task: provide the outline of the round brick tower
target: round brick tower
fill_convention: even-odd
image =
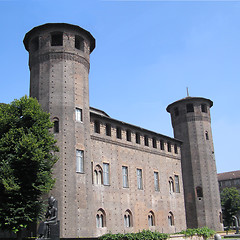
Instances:
[[[213,143],[211,125],[210,109],[214,103],[211,100],[198,97],[187,97],[168,105],[167,110],[171,115],[172,124],[174,131],[174,137],[183,141],[181,150],[182,156],[182,169],[184,189],[185,203],[187,223],[188,228],[208,227],[215,230],[222,230],[223,228],[221,221],[221,211],[219,189],[218,185]]]
[[[55,164],[54,174],[56,178],[56,183],[54,188],[51,193],[58,201],[58,213],[60,221],[60,237],[67,237],[86,236],[93,235],[88,228],[89,224],[95,223],[95,219],[88,219],[91,215],[91,190],[86,195],[87,189],[91,189],[92,183],[85,177],[91,174],[90,146],[90,125],[89,102],[89,85],[88,78],[90,63],[90,54],[93,50],[95,46],[95,40],[89,32],[77,26],[63,23],[49,23],[34,28],[25,35],[24,42],[25,47],[29,54],[30,82],[30,96],[37,98],[43,109],[50,113],[52,121],[54,122],[54,133],[60,150],[59,155],[59,161]]]

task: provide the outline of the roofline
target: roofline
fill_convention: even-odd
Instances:
[[[209,99],[201,97],[187,97],[182,99],[181,99],[174,102],[168,105],[166,109],[168,113],[169,112],[170,114],[170,108],[174,105],[178,103],[184,102],[188,102],[193,100],[196,101],[194,100],[201,101],[207,101],[209,104],[211,108],[213,106],[213,102]]]
[[[175,141],[181,144],[184,143],[180,140],[175,138],[172,138],[168,136],[152,131],[138,126],[127,123],[113,118],[101,115],[98,114],[94,112],[90,112],[90,114],[112,121],[117,122],[115,123],[120,123],[122,125],[126,125],[132,128],[139,129],[139,131],[145,131],[151,133],[149,134],[154,134],[170,140]]]
[[[40,25],[35,27],[25,34],[25,36],[23,42],[26,50],[29,51],[29,40],[31,35],[38,31],[40,31],[48,28],[51,27],[57,26],[62,27],[66,27],[71,28],[75,30],[85,32],[85,34],[89,37],[90,41],[90,53],[94,50],[95,46],[95,39],[91,34],[91,33],[84,29],[76,25],[74,25],[66,23],[45,23],[47,24]]]

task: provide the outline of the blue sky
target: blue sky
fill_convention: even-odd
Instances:
[[[186,86],[191,96],[210,98],[214,103],[211,112],[215,154],[218,172],[239,170],[238,135],[240,131],[239,119],[240,115],[239,107],[240,69],[240,1],[141,1],[61,0],[0,0],[0,50],[1,54],[0,63],[1,74],[0,95],[0,102],[8,103],[17,98],[29,93],[28,53],[24,48],[22,41],[26,32],[36,26],[49,22],[64,22],[78,25],[91,32],[96,39],[96,48],[91,55],[90,84],[90,106],[101,109],[108,113],[111,117],[161,133],[169,136],[173,136],[170,117],[166,110],[167,105],[186,96]]]

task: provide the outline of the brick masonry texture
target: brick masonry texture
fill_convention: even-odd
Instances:
[[[108,232],[116,233],[137,232],[143,229],[171,233],[186,229],[186,223],[192,222],[196,227],[206,225],[215,229],[221,228],[218,218],[220,210],[216,172],[215,161],[211,152],[213,148],[212,140],[206,142],[204,138],[204,131],[208,131],[211,140],[211,132],[209,108],[209,100],[201,99],[208,107],[208,114],[182,114],[178,120],[174,117],[172,112],[173,106],[169,105],[176,139],[135,126],[112,118],[102,111],[89,107],[89,85],[88,76],[90,64],[90,54],[95,46],[95,40],[89,32],[75,25],[56,23],[38,26],[26,34],[24,41],[25,47],[29,53],[30,83],[30,95],[37,98],[43,109],[50,113],[52,121],[56,121],[59,125],[59,132],[54,133],[60,149],[58,161],[54,169],[56,180],[55,186],[51,193],[58,201],[58,206],[61,238],[96,237]],[[76,171],[76,150],[83,152],[83,172]],[[201,200],[196,199],[195,187],[201,186],[203,190],[203,196]],[[128,187],[123,187],[123,167],[127,167]],[[81,121],[76,121],[76,107],[81,111]],[[141,171],[142,189],[138,189],[139,173]],[[201,103],[197,99],[193,98],[186,100],[197,104]],[[153,176],[158,176],[159,189],[155,189],[156,181]],[[186,101],[180,101],[177,105],[182,109]],[[130,219],[129,227],[126,222],[128,215]],[[80,39],[81,43],[79,48],[76,39]],[[138,135],[140,143],[135,142]],[[61,42],[54,43],[54,38]],[[104,182],[107,176],[109,183]]]

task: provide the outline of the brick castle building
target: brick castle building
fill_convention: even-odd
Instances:
[[[30,82],[30,96],[37,98],[43,109],[51,114],[51,118],[54,123],[54,133],[60,150],[59,159],[55,166],[54,172],[56,179],[56,184],[51,194],[58,200],[58,208],[60,224],[60,236],[69,238],[80,237],[95,237],[109,232],[116,233],[137,232],[142,229],[170,233],[180,231],[189,227],[200,227],[207,226],[216,230],[223,229],[219,217],[221,211],[219,193],[211,130],[210,108],[212,104],[212,100],[196,97],[188,97],[170,104],[166,109],[171,115],[175,138],[173,138],[114,119],[104,112],[89,106],[89,87],[88,76],[90,64],[90,53],[95,49],[95,40],[89,32],[77,26],[63,23],[51,23],[36,27],[27,33],[24,39],[24,45],[29,54]]]

